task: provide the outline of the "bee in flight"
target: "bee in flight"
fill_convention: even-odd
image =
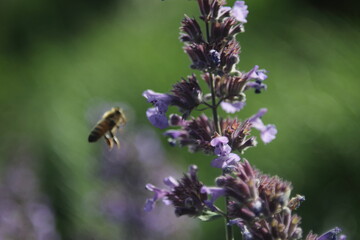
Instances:
[[[119,141],[115,135],[118,128],[126,123],[126,118],[121,108],[117,107],[115,107],[110,110],[104,113],[101,120],[99,121],[91,132],[88,138],[89,143],[90,142],[94,142],[96,141],[103,136],[104,136],[106,142],[111,150],[114,144],[115,143],[119,149],[120,145]]]

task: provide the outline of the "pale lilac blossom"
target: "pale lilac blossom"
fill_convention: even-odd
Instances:
[[[235,19],[241,23],[247,23],[247,19],[246,19],[249,12],[247,9],[249,8],[247,7],[249,6],[245,5],[245,1],[236,1],[232,9],[231,14]]]
[[[240,101],[236,101],[234,102],[221,102],[220,106],[225,112],[230,113],[232,114],[237,112],[241,110],[245,106],[245,102]]]
[[[277,132],[275,125],[271,124],[265,125],[261,119],[261,117],[267,112],[267,108],[263,108],[259,110],[258,113],[249,118],[248,120],[252,125],[252,127],[260,131],[260,136],[262,140],[264,143],[268,143],[275,139]]]

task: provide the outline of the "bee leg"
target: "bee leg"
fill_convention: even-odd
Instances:
[[[117,137],[115,135],[113,139],[113,140],[116,144],[119,149],[120,147],[120,143]]]
[[[110,150],[113,148],[113,141],[111,140],[114,140],[110,137],[106,135],[104,135],[105,140],[107,144],[108,145]]]

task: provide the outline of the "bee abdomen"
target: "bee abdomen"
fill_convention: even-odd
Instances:
[[[94,142],[98,140],[99,138],[103,136],[106,131],[106,127],[105,129],[103,125],[102,127],[102,124],[97,125],[94,129],[90,134],[88,138],[89,143],[90,142]]]

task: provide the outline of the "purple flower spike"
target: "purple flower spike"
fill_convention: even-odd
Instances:
[[[221,104],[220,105],[223,110],[228,113],[232,113],[230,114],[240,111],[245,106],[245,102],[237,101],[235,102],[221,102]]]
[[[200,191],[201,193],[205,193],[209,195],[211,195],[211,200],[207,200],[206,203],[209,208],[213,211],[216,211],[216,208],[214,207],[214,203],[219,197],[224,196],[226,192],[225,189],[218,187],[209,187],[203,186]]]
[[[330,230],[319,237],[318,236],[317,240],[335,240],[337,239],[337,235],[341,232],[341,229],[337,227],[335,228]]]
[[[231,153],[229,155],[225,156],[221,156],[215,159],[211,162],[211,166],[215,167],[216,168],[220,168],[225,169],[236,165],[236,163],[240,161],[240,157],[237,154]]]
[[[163,129],[169,126],[167,117],[166,117],[165,113],[163,113],[159,112],[158,108],[154,107],[156,108],[149,108],[146,112],[147,117],[151,124],[158,128]]]
[[[154,208],[156,201],[161,199],[165,197],[168,192],[169,191],[163,190],[165,189],[160,189],[151,184],[147,184],[146,187],[147,190],[154,192],[154,195],[152,199],[151,198],[147,199],[145,205],[144,210],[148,212],[149,212]]]
[[[263,108],[259,110],[258,113],[249,118],[249,120],[248,120],[252,125],[252,127],[260,131],[260,136],[262,140],[264,143],[268,143],[275,139],[276,133],[277,135],[277,130],[275,126],[276,125],[270,124],[266,125],[262,122],[261,117],[267,112],[267,108]]]
[[[235,17],[236,20],[242,23],[247,23],[247,19],[246,19],[249,12],[248,9],[247,11],[248,6],[244,4],[246,3],[243,1],[236,1],[232,9],[232,16]]]

